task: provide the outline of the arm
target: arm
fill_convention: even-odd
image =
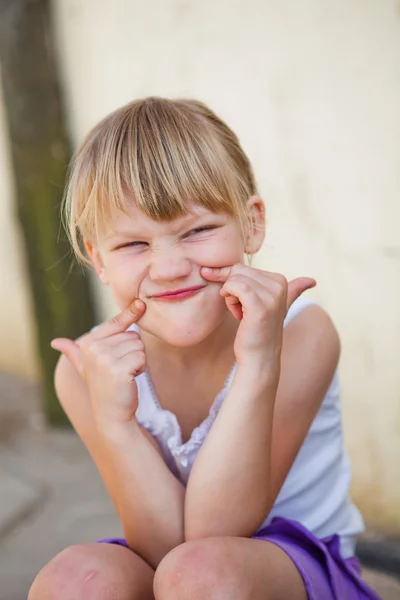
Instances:
[[[72,364],[63,355],[59,361],[55,376],[55,386],[58,397],[73,426],[89,451],[99,471],[119,515],[128,545],[154,568],[169,551],[183,541],[183,517],[184,487],[167,468],[156,440],[135,421],[120,425],[110,433],[104,432],[100,433],[95,423],[91,404],[85,383]]]
[[[261,522],[270,503],[271,453],[272,426],[275,390],[273,385],[269,386],[262,378],[262,373],[246,373],[238,369],[231,387],[216,419],[194,463],[187,486],[185,510],[185,540],[213,536],[236,536],[249,537],[257,528]]]
[[[184,488],[169,470],[162,456],[157,443],[148,432],[140,427],[135,417],[138,406],[138,390],[136,377],[146,369],[145,347],[137,332],[129,331],[130,326],[141,318],[146,307],[138,298],[133,303],[113,318],[76,341],[65,338],[57,338],[50,343],[52,347],[62,353],[55,372],[55,388],[60,401],[77,432],[88,449],[95,462],[117,511],[129,546],[154,568],[168,552],[183,541],[183,524]]]
[[[194,464],[187,488],[185,510],[185,539],[191,539],[216,535],[249,536],[253,534],[271,509],[275,500],[328,388],[337,364],[339,349],[338,336],[329,318],[320,307],[308,307],[285,330],[281,358],[279,387],[276,380],[278,370],[269,364],[251,370],[249,365],[238,365],[235,379],[211,430]]]

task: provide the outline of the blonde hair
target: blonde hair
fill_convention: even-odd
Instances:
[[[126,212],[129,197],[149,217],[157,221],[169,221],[186,213],[188,200],[200,205],[215,213],[224,212],[239,218],[243,230],[246,220],[246,201],[257,192],[253,172],[249,161],[233,131],[202,102],[191,100],[173,100],[155,97],[133,101],[111,113],[89,132],[73,159],[64,201],[64,217],[66,229],[76,256],[86,262],[82,243],[84,239],[95,241],[114,209]]]

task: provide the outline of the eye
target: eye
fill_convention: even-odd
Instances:
[[[148,245],[146,242],[138,241],[134,241],[126,243],[116,246],[115,250],[132,247],[137,248],[144,247]]]
[[[196,235],[196,234],[204,232],[214,230],[212,229],[216,229],[217,226],[211,225],[213,226],[207,226],[196,228],[190,231],[186,236]]]

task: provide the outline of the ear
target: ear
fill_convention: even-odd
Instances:
[[[84,240],[84,245],[89,258],[93,266],[96,273],[100,280],[104,285],[108,285],[109,283],[108,279],[106,275],[106,271],[99,249],[91,242],[87,240]]]
[[[245,252],[250,255],[255,254],[262,246],[265,236],[265,206],[264,202],[260,196],[254,194],[247,202],[247,207],[248,221],[245,242]]]

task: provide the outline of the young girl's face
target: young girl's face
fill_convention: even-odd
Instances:
[[[121,309],[128,307],[136,297],[140,298],[146,304],[146,311],[138,323],[140,328],[174,346],[191,346],[203,341],[217,328],[228,315],[224,299],[219,294],[221,284],[207,281],[201,276],[201,267],[224,267],[243,261],[245,251],[255,252],[262,243],[264,214],[262,200],[256,198],[251,200],[253,213],[259,221],[255,237],[256,249],[249,248],[249,243],[245,245],[238,220],[228,214],[215,214],[198,205],[191,204],[189,213],[170,222],[155,222],[131,203],[128,214],[116,213],[107,225],[106,230],[94,247],[88,242],[86,246],[100,280],[111,287],[115,300]]]

